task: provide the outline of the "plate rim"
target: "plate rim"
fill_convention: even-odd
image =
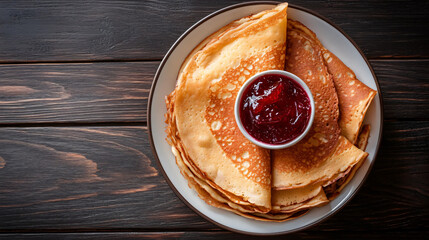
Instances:
[[[240,230],[227,226],[216,221],[201,212],[188,202],[176,188],[167,175],[162,165],[154,144],[151,123],[151,108],[154,91],[158,82],[161,71],[172,53],[188,34],[200,25],[215,16],[233,9],[253,5],[262,5],[269,4],[276,5],[282,3],[278,1],[255,1],[251,2],[246,2],[230,5],[215,11],[204,17],[195,23],[190,27],[177,39],[164,56],[154,76],[148,99],[147,114],[147,123],[150,146],[158,166],[161,171],[164,178],[177,197],[191,209],[200,216],[211,223],[222,228],[234,232],[254,236],[267,236],[282,235],[296,232],[304,230],[319,224],[325,221],[337,213],[342,209],[354,198],[366,181],[374,165],[378,154],[383,133],[384,115],[384,107],[380,84],[370,63],[363,52],[351,37],[329,19],[312,10],[293,4],[288,3],[288,7],[294,8],[308,13],[321,19],[333,27],[349,40],[364,60],[370,71],[375,81],[377,89],[377,93],[380,104],[380,130],[377,141],[373,160],[370,164],[366,173],[362,180],[351,195],[336,209],[330,212],[317,221],[311,223],[295,229],[271,233],[257,233]]]

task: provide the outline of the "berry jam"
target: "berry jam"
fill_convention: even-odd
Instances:
[[[256,139],[262,142],[275,145],[284,144],[293,140],[302,134],[306,128],[310,118],[312,109],[309,97],[303,88],[291,78],[282,75],[274,74],[268,74],[259,77],[250,84],[244,91],[241,99],[240,108],[240,115],[241,121],[244,127],[249,134]]]

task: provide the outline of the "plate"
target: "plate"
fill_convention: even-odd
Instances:
[[[359,48],[346,34],[327,19],[307,9],[290,4],[288,8],[288,18],[299,21],[315,32],[324,46],[337,56],[349,67],[353,70],[359,80],[378,92],[367,112],[364,123],[371,123],[371,130],[367,150],[369,156],[351,181],[334,200],[322,207],[312,209],[306,214],[296,219],[280,223],[274,222],[264,222],[245,218],[228,211],[212,207],[199,198],[196,192],[188,187],[188,183],[181,174],[175,162],[174,156],[171,152],[171,148],[167,143],[165,130],[166,126],[164,114],[166,113],[165,96],[174,90],[178,74],[182,63],[190,52],[202,41],[208,36],[222,27],[235,20],[274,7],[278,2],[248,2],[227,7],[213,13],[202,19],[187,30],[173,45],[163,59],[154,78],[149,98],[148,113],[148,123],[150,139],[152,149],[166,180],[179,198],[198,214],[221,227],[236,232],[255,235],[272,235],[288,233],[304,229],[319,223],[339,210],[354,196],[368,175],[376,157],[381,140],[383,113],[381,93],[376,77],[369,63]]]

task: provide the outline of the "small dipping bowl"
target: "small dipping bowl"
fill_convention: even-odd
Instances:
[[[314,119],[315,111],[314,100],[311,92],[305,82],[295,75],[289,72],[280,70],[270,70],[261,72],[249,78],[242,86],[237,95],[234,109],[235,119],[240,130],[245,137],[255,144],[261,147],[268,149],[281,149],[286,148],[292,146],[302,140],[309,131],[312,125]],[[254,137],[245,127],[243,123],[241,118],[242,102],[247,100],[242,98],[249,91],[245,91],[256,81],[258,81],[264,77],[270,77],[270,75],[275,75],[275,77],[279,76],[294,83],[300,87],[304,90],[308,98],[310,107],[310,113],[307,117],[308,121],[304,130],[304,131],[292,139],[285,141],[287,142],[276,144],[278,143],[271,143],[265,142]],[[276,90],[270,89],[271,93]],[[284,85],[283,88],[279,88],[280,90],[284,89]],[[258,111],[263,111],[259,109]]]

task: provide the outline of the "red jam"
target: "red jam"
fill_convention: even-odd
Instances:
[[[311,115],[311,109],[310,100],[307,94],[303,88],[291,78],[282,75],[274,74],[268,74],[259,77],[250,84],[244,91],[241,99],[240,108],[240,115],[241,121],[244,127],[249,134],[256,139],[262,142],[275,145],[284,144],[293,140],[302,134],[307,126]]]

